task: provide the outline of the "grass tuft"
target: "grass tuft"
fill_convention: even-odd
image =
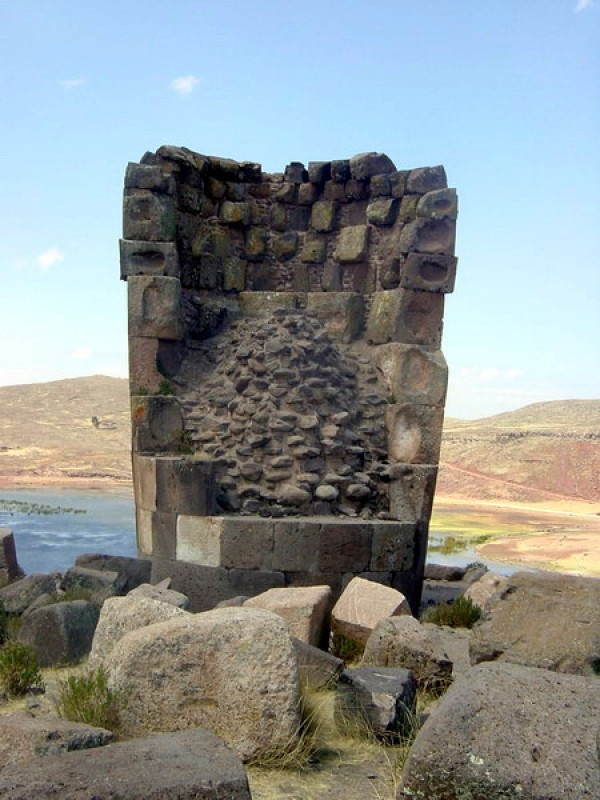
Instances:
[[[429,608],[425,611],[422,617],[422,621],[439,625],[444,625],[455,628],[460,627],[467,628],[471,628],[480,617],[481,613],[480,607],[474,604],[470,598],[462,596],[449,603],[436,605]]]
[[[64,718],[76,722],[80,722],[108,729],[117,734],[121,726],[121,711],[126,705],[126,698],[125,693],[109,688],[107,672],[102,668],[96,670],[90,670],[82,675],[72,675],[59,684],[59,698],[57,706],[58,713]]]
[[[0,686],[7,696],[11,697],[25,694],[31,690],[44,690],[44,684],[37,656],[31,647],[17,640],[8,639],[0,647]]]

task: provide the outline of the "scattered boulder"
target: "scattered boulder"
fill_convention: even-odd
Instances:
[[[487,608],[499,592],[500,592],[508,585],[508,577],[488,571],[470,585],[463,595],[468,598],[483,610]]]
[[[49,594],[54,595],[56,592],[56,577],[50,574],[38,574],[36,573],[25,577],[0,589],[0,597],[7,612],[17,614],[22,614],[41,594]]]
[[[376,668],[362,667],[344,670],[340,677],[335,698],[334,718],[339,728],[351,727],[365,728],[379,738],[390,741],[396,741],[409,733],[413,724],[416,705],[416,682],[410,670],[394,668]]]
[[[60,584],[60,589],[64,591],[76,588],[80,588],[89,591],[93,600],[100,605],[107,597],[121,594],[125,581],[117,572],[99,570],[86,567],[75,566],[68,569]]]
[[[170,731],[203,725],[223,737],[244,761],[291,743],[298,730],[298,671],[295,653],[284,621],[276,615],[259,609],[239,608],[222,608],[194,615],[181,612],[182,616],[130,632],[119,640],[112,651],[109,668],[109,682],[127,693],[128,703],[122,714],[123,731],[126,736],[140,736],[152,731]]]
[[[8,771],[0,775],[0,796],[5,800],[25,800],[29,798],[51,798],[56,800],[139,800],[176,798],[182,800],[252,800],[244,768],[239,759],[214,734],[200,728],[116,743],[100,748],[45,757],[41,763]]]
[[[397,797],[424,797],[434,800],[450,798],[483,798],[490,800],[594,800],[600,796],[600,776],[597,748],[598,721],[600,717],[600,695],[597,678],[556,674],[548,671],[511,664],[489,663],[472,668],[461,680],[456,682],[439,702],[418,734],[409,754],[402,777],[403,788]]]
[[[385,618],[400,615],[410,615],[411,611],[408,602],[402,593],[390,587],[370,581],[360,577],[355,577],[349,582],[332,610],[331,619],[331,628],[334,635],[340,636],[358,643],[364,646],[377,624]]]
[[[390,667],[401,667],[411,670],[420,688],[435,691],[440,691],[446,688],[451,681],[453,665],[444,647],[443,637],[435,625],[421,625],[415,618],[408,616],[386,618],[379,623],[367,641],[361,664],[363,666]]]
[[[292,641],[295,648],[298,665],[300,685],[316,690],[330,688],[336,684],[344,668],[343,661],[328,652],[313,646],[300,639],[292,637]]]
[[[80,600],[56,603],[39,608],[25,617],[18,633],[18,639],[32,647],[36,654],[41,668],[65,663],[74,663],[79,661],[90,652],[99,614],[98,608],[91,602]]]
[[[90,553],[92,554],[82,554],[76,557],[75,566],[104,571],[117,572],[122,583],[122,592],[127,593],[138,586],[150,582],[152,563],[149,559],[142,559],[124,556],[114,556],[103,554]]]
[[[464,577],[467,568],[457,566],[432,564],[425,564],[424,575],[425,580],[448,581],[461,581]]]
[[[473,628],[470,645],[471,663],[498,660],[567,673],[590,675],[600,675],[600,580],[543,572],[520,572],[512,575],[505,587],[490,604],[480,621]]]
[[[120,639],[128,633],[139,628],[185,615],[184,611],[174,605],[148,597],[135,595],[135,591],[124,597],[118,597],[108,598],[103,605],[93,639],[89,660],[90,666],[97,667],[108,664],[112,650]]]
[[[154,585],[148,583],[142,584],[129,592],[129,596],[141,597],[145,597],[172,605],[183,610],[189,609],[190,600],[185,594],[176,591],[169,588],[170,582],[170,578],[158,584]]]
[[[297,587],[275,588],[249,599],[244,603],[244,607],[260,608],[276,613],[286,621],[290,635],[315,646],[322,641],[327,612],[331,602],[331,590],[329,586],[310,586],[306,587]]]
[[[15,580],[24,576],[24,573],[18,564],[13,532],[8,528],[0,528],[0,581],[2,583]]]
[[[110,731],[84,724],[51,717],[36,718],[23,710],[3,715],[0,730],[0,771],[17,766],[25,766],[39,757],[61,754],[65,752],[103,746],[111,742],[115,735]]]

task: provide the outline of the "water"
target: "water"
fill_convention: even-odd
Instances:
[[[132,493],[125,491],[111,493],[90,490],[58,489],[13,489],[0,491],[0,527],[11,528],[14,534],[19,564],[27,574],[38,572],[64,571],[73,564],[78,554],[95,552],[116,555],[136,556],[135,519]],[[25,507],[14,507],[9,511],[5,506],[7,502],[14,501],[41,506],[49,506],[53,509],[73,509],[81,513],[25,513]]]

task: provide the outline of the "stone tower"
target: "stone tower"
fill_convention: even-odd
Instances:
[[[399,171],[385,154],[364,153],[345,160],[288,164],[283,174],[264,174],[259,164],[201,155],[185,148],[162,147],[126,168],[120,276],[128,282],[129,340],[133,464],[139,553],[153,558],[155,578],[171,575],[174,586],[192,595],[192,607],[199,611],[228,596],[254,593],[275,586],[327,583],[336,594],[348,578],[357,574],[401,589],[415,609],[419,601],[439,453],[447,379],[446,363],[440,349],[445,295],[453,290],[456,268],[454,251],[457,198],[441,166]]]

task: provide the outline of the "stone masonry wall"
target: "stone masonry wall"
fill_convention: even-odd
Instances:
[[[224,569],[274,574],[273,584],[324,581],[337,588],[346,575],[367,574],[416,594],[421,580],[440,446],[448,368],[440,350],[445,294],[453,290],[456,268],[454,250],[457,198],[441,166],[399,171],[385,154],[365,153],[346,160],[288,164],[283,174],[265,174],[258,164],[200,155],[185,148],[162,147],[126,168],[124,205],[124,237],[121,241],[121,277],[128,282],[134,473],[139,552],[159,558]]]

